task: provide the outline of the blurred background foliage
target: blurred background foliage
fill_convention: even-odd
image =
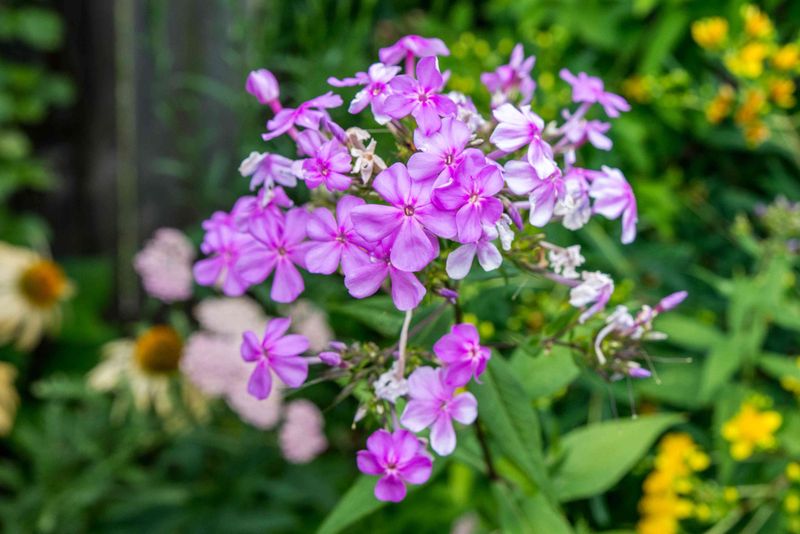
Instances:
[[[228,209],[247,187],[235,170],[245,154],[263,148],[259,137],[267,116],[242,87],[249,70],[268,67],[280,79],[283,100],[291,105],[325,92],[327,76],[342,77],[367,68],[382,47],[409,33],[443,38],[453,53],[441,63],[453,70],[449,87],[472,95],[480,109],[489,103],[478,75],[505,62],[516,41],[537,57],[535,110],[549,120],[570,95],[557,76],[562,67],[598,75],[635,105],[612,129],[615,150],[609,155],[590,154],[586,166],[610,165],[624,170],[639,200],[640,236],[632,246],[619,246],[615,227],[595,221],[576,234],[548,228],[552,242],[578,240],[589,265],[613,275],[618,285],[612,303],[651,302],[671,291],[687,289],[691,296],[677,315],[661,319],[671,341],[663,356],[693,357],[691,363],[659,366],[660,380],[636,384],[641,411],[669,408],[693,414],[683,429],[714,457],[719,496],[723,486],[770,481],[799,450],[797,409],[800,300],[797,287],[797,207],[765,208],[778,196],[800,200],[797,108],[770,110],[768,124],[782,124],[775,134],[754,146],[734,123],[710,124],[705,109],[727,77],[722,63],[692,40],[692,22],[714,16],[732,20],[729,35],[741,33],[742,0],[620,0],[489,0],[338,0],[210,0],[201,3],[146,0],[136,5],[135,20],[137,64],[136,136],[144,142],[137,160],[140,200],[133,199],[139,243],[165,221],[200,241],[200,220],[215,209]],[[69,1],[5,2],[0,13],[0,239],[45,253],[50,242],[78,292],[65,308],[61,333],[28,354],[0,347],[0,359],[19,368],[15,385],[21,399],[13,431],[0,441],[0,524],[6,532],[309,532],[320,524],[355,478],[353,454],[366,436],[349,430],[355,403],[333,404],[334,389],[312,388],[309,395],[326,410],[329,452],[310,465],[287,465],[280,457],[274,435],[248,427],[223,406],[214,406],[210,421],[172,434],[146,413],[112,422],[108,398],[85,388],[84,374],[97,363],[101,344],[154,320],[190,324],[189,306],[166,311],[153,301],[140,301],[135,327],[120,321],[115,273],[131,265],[114,259],[118,243],[85,238],[92,245],[63,248],[62,212],[38,209],[47,190],[92,188],[51,153],[53,147],[79,145],[57,126],[81,121],[93,90],[75,66],[74,45],[88,28],[65,25]],[[565,295],[530,283],[519,300],[510,300],[514,287],[482,287],[481,294],[465,295],[465,310],[487,340],[524,342],[508,363],[520,376],[550,444],[583,422],[610,419],[608,395],[623,407],[630,401],[624,383],[610,390],[555,349],[546,359],[537,343],[566,312]],[[482,518],[484,528],[527,532],[524,510],[537,509],[535,503],[514,501],[504,486],[485,487],[470,466],[468,449],[402,505],[372,514],[350,529],[360,532],[444,532],[456,521]],[[783,457],[766,467],[741,464],[727,456],[721,428],[755,392],[784,408]],[[643,446],[627,477],[597,481],[595,496],[565,504],[577,532],[635,528],[635,503],[653,459],[645,454],[656,435]],[[340,283],[309,276],[309,296],[327,310],[332,328],[342,338],[388,340],[398,331],[400,318],[387,313],[388,303],[377,298],[361,307],[351,307]],[[758,4],[770,16],[781,43],[799,42],[800,2],[767,0]],[[767,516],[754,533],[788,529],[796,512]],[[498,502],[513,503],[498,518],[489,515]],[[737,507],[727,504],[712,511],[725,517]],[[114,23],[88,17],[81,24]],[[346,117],[344,108],[334,111],[334,120]]]

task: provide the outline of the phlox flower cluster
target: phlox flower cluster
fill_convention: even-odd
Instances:
[[[530,74],[535,62],[518,44],[508,64],[480,77],[491,96],[492,108],[482,115],[468,96],[445,91],[449,74],[440,68],[439,57],[450,55],[442,40],[409,35],[379,52],[379,61],[352,76],[327,80],[335,88],[358,87],[348,109],[351,114],[365,113],[395,137],[396,146],[380,146],[365,130],[340,126],[330,114],[345,101],[331,91],[290,108],[282,106],[277,78],[265,69],[252,72],[246,89],[273,113],[262,136],[265,142],[286,134],[295,144],[295,155],[252,152],[239,169],[250,181],[251,195],[240,198],[229,212],[216,212],[204,223],[203,258],[193,266],[196,281],[236,297],[257,284],[270,284],[270,298],[279,303],[291,303],[305,291],[302,272],[341,276],[350,296],[359,300],[385,290],[406,318],[396,351],[334,343],[318,354],[308,354],[308,339],[287,333],[289,319],[275,318],[261,334],[249,330],[243,337],[241,356],[252,368],[247,391],[257,399],[269,398],[275,376],[291,388],[306,382],[310,364],[326,364],[326,373],[342,377],[355,360],[386,353],[391,363],[369,376],[377,399],[387,405],[394,416],[369,438],[366,449],[357,455],[360,470],[380,477],[375,493],[380,500],[402,501],[408,484],[422,484],[430,474],[432,458],[427,443],[438,456],[452,453],[456,445],[455,423],[474,424],[478,411],[476,398],[462,388],[480,378],[491,355],[471,324],[457,324],[426,353],[425,363],[412,369],[405,360],[411,314],[425,298],[458,302],[457,281],[468,276],[475,258],[485,271],[497,270],[506,259],[516,263],[515,233],[525,230],[525,222],[538,229],[555,222],[575,231],[595,215],[622,221],[622,243],[631,243],[636,237],[637,208],[633,190],[620,170],[612,168],[589,169],[578,166],[577,150],[588,144],[606,152],[612,148],[609,120],[630,109],[624,98],[607,91],[599,78],[562,69],[561,78],[572,87],[573,107],[562,111],[563,120],[547,124],[533,109],[535,86]],[[579,249],[551,246],[548,277],[571,288],[570,303],[582,310],[582,321],[603,310],[613,291],[613,281],[606,274],[575,270],[584,262]],[[311,191],[311,201],[301,207],[293,203],[291,189],[302,184]],[[396,413],[395,403],[407,396],[402,413]],[[446,271],[447,281],[429,275]]]

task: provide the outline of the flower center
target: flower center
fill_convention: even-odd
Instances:
[[[39,260],[27,268],[23,273],[19,281],[19,289],[29,303],[39,308],[49,308],[56,304],[65,294],[69,286],[66,276],[60,266],[49,260]]]
[[[147,330],[137,338],[135,348],[135,361],[142,370],[150,374],[168,374],[176,370],[182,354],[183,343],[179,335],[172,327],[164,325],[157,325]]]
[[[448,154],[445,158],[444,162],[446,166],[450,166],[452,165],[454,161],[454,157],[453,154]]]
[[[345,234],[341,233],[337,235],[336,240],[337,241],[343,244],[346,244],[347,240]]]
[[[478,203],[480,199],[480,195],[476,192],[474,192],[470,195],[469,200],[470,204],[474,204]]]
[[[282,246],[280,247],[278,247],[277,251],[278,255],[283,256],[284,256],[287,254],[287,250]]]
[[[411,205],[405,205],[403,209],[405,215],[410,217],[414,215],[415,211],[415,207]]]

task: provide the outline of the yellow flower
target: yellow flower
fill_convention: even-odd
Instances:
[[[751,3],[743,7],[743,15],[745,22],[745,31],[749,37],[760,38],[769,36],[773,31],[773,26],[768,16],[764,13],[756,6]]]
[[[742,47],[738,52],[734,52],[726,55],[724,62],[729,71],[738,76],[749,78],[756,78],[763,73],[764,61],[768,53],[769,49],[766,44],[758,42],[751,42]]]
[[[739,499],[739,494],[738,490],[734,487],[725,487],[723,491],[723,498],[726,502],[731,503],[736,503]]]
[[[668,516],[649,516],[644,518],[637,524],[636,531],[640,534],[674,534],[678,532],[678,522],[675,518]]]
[[[725,83],[719,88],[718,92],[706,109],[706,117],[710,124],[716,124],[720,122],[730,114],[734,100],[735,94],[733,87]]]
[[[756,89],[752,89],[745,93],[744,101],[736,112],[735,117],[736,124],[744,125],[751,124],[757,120],[765,108],[766,100],[764,93]]]
[[[779,70],[788,71],[797,68],[800,63],[800,46],[794,42],[783,46],[776,51],[772,58],[772,63],[775,68]]]
[[[13,340],[18,350],[30,350],[36,345],[46,331],[56,331],[61,321],[61,304],[73,294],[73,287],[58,264],[41,256],[34,251],[0,242],[0,346]]]
[[[744,136],[747,143],[751,146],[757,146],[766,140],[769,136],[769,130],[767,127],[762,121],[758,120],[748,124],[744,125]]]
[[[159,415],[168,417],[174,409],[170,393],[171,380],[177,370],[183,349],[183,343],[177,332],[169,326],[157,325],[145,331],[135,339],[122,339],[110,342],[103,347],[103,360],[90,373],[88,378],[89,384],[93,389],[100,391],[110,391],[126,388],[130,390],[136,409],[147,412],[152,406]]]
[[[711,49],[720,47],[724,42],[726,38],[728,30],[728,22],[724,19],[720,17],[711,17],[702,19],[694,22],[691,27],[691,33],[693,38],[701,48]]]
[[[790,462],[785,469],[785,473],[788,479],[793,482],[797,482],[800,481],[800,465],[796,462]]]
[[[736,460],[744,460],[748,458],[758,449],[763,450],[773,448],[776,444],[775,433],[782,424],[782,417],[780,413],[769,410],[761,411],[750,401],[746,401],[742,405],[738,413],[722,426],[722,437],[731,443],[730,454]]]
[[[790,514],[797,514],[800,510],[800,495],[796,492],[789,492],[783,502],[783,507],[786,512]]]
[[[770,81],[769,86],[769,90],[770,98],[779,106],[785,108],[793,108],[796,102],[794,95],[796,88],[794,81],[790,79],[775,79]]]
[[[649,101],[651,97],[651,92],[648,81],[644,77],[637,75],[633,75],[622,82],[622,90],[623,94],[632,100],[642,103],[645,103]]]
[[[19,403],[19,397],[14,386],[14,381],[17,374],[16,368],[11,364],[4,362],[0,362],[0,436],[7,435],[12,428]]]
[[[695,506],[694,512],[694,516],[701,522],[708,522],[711,517],[712,512],[708,504],[701,503]]]

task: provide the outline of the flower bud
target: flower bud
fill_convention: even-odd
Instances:
[[[246,91],[255,96],[261,104],[266,104],[278,100],[280,93],[278,82],[274,75],[269,70],[263,69],[250,72],[247,79],[246,86]]]

